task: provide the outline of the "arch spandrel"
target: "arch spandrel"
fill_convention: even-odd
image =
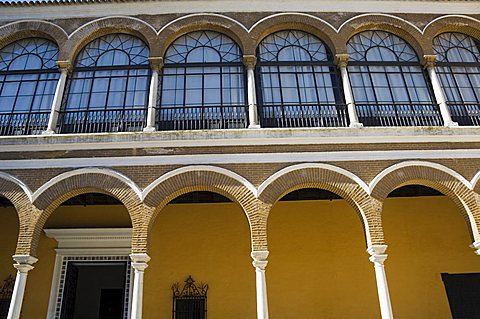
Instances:
[[[424,37],[431,40],[437,36],[443,33],[450,32],[456,32],[465,34],[474,38],[480,41],[480,20],[465,16],[453,15],[447,15],[449,16],[440,17],[434,20],[427,25],[424,30]]]
[[[374,31],[376,30],[389,32],[399,37],[412,46],[420,60],[423,56],[432,54],[433,50],[430,41],[424,37],[421,31],[415,26],[403,19],[394,16],[388,15],[366,14],[368,15],[362,15],[352,18],[347,21],[340,27],[338,35],[340,42],[346,44],[355,35],[364,31]]]
[[[268,180],[260,187],[259,200],[264,203],[272,206],[286,194],[293,191],[304,188],[316,188],[328,190],[340,196],[348,202],[354,209],[359,217],[364,229],[365,237],[367,246],[374,244],[383,244],[384,240],[379,207],[376,201],[372,201],[366,190],[366,185],[361,185],[361,180],[348,171],[330,165],[308,164],[301,164],[285,168],[275,174],[276,178]]]
[[[264,38],[273,33],[286,30],[297,30],[312,34],[324,42],[333,55],[344,53],[346,52],[345,45],[341,43],[335,30],[331,25],[324,21],[311,15],[290,13],[292,14],[277,14],[269,16],[256,23],[250,31],[250,36],[253,40],[254,47],[249,49],[252,55],[256,55],[256,49]]]
[[[8,24],[0,27],[0,49],[16,41],[26,38],[38,37],[50,40],[57,44],[59,48],[63,46],[68,39],[66,32],[61,27],[49,22],[38,20],[28,20],[20,21]]]
[[[436,163],[422,162],[407,162],[397,164],[381,172],[373,181],[371,187],[371,196],[379,201],[383,203],[389,194],[398,187],[409,185],[420,185],[432,188],[440,192],[451,199],[462,214],[466,222],[470,234],[473,241],[478,241],[480,238],[479,232],[480,222],[480,208],[477,203],[477,199],[475,193],[468,187],[467,182],[461,175],[450,169],[442,165]]]
[[[249,50],[252,46],[250,37],[246,29],[238,22],[230,18],[215,14],[196,14],[179,18],[165,25],[158,33],[158,40],[161,45],[159,48],[159,56],[164,56],[167,49],[176,39],[190,32],[203,30],[208,31],[215,31],[224,34],[229,37],[238,44],[244,55],[252,54]]]
[[[154,28],[145,22],[139,19],[128,17],[108,17],[95,20],[85,24],[74,31],[64,45],[60,47],[60,60],[74,61],[81,49],[90,42],[102,36],[115,33],[120,33],[132,35],[140,39],[146,43],[150,50],[150,56],[157,56],[161,46],[158,40],[156,32]]]

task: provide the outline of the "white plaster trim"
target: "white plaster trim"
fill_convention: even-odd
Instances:
[[[423,29],[422,34],[426,31],[429,26],[437,21],[447,18],[453,17],[454,18],[463,18],[471,20],[476,22],[480,22],[480,20],[464,15],[456,15],[452,14],[450,15],[446,15],[438,17],[429,22]]]
[[[31,202],[33,202],[32,198],[33,198],[32,192],[27,185],[17,178],[9,174],[4,172],[0,172],[0,178],[10,181],[19,186],[25,193]]]
[[[54,177],[50,180],[44,184],[33,193],[31,200],[33,202],[44,192],[51,187],[57,183],[70,177],[83,174],[102,174],[110,176],[116,178],[130,187],[130,189],[134,191],[140,200],[142,199],[142,193],[138,186],[130,179],[124,175],[118,172],[104,168],[88,167],[86,168],[81,168],[63,173],[59,175]]]
[[[35,19],[22,19],[24,20],[20,20],[13,22],[0,26],[0,30],[9,26],[20,23],[29,22],[39,22],[43,24],[47,24],[51,25],[60,30],[64,33],[67,38],[68,38],[68,34],[67,33],[63,28],[58,25],[48,21]],[[57,44],[58,46],[58,43]]]
[[[111,19],[119,18],[137,21],[147,26],[151,29],[156,33],[156,31],[154,27],[145,21],[135,17],[120,15],[111,15],[113,16],[109,16],[96,19],[82,25],[75,30],[69,35],[68,36],[69,39],[73,37],[76,33],[80,31],[84,28],[93,23],[100,21]]]
[[[257,25],[267,20],[278,16],[289,15],[295,15],[312,18],[331,28],[331,29],[337,33],[340,31],[335,28],[335,27],[328,22],[318,17],[309,14],[297,12],[283,12],[281,13],[273,14],[263,18],[258,21],[248,29],[249,34]]]
[[[477,172],[470,182],[470,183],[472,187],[472,191],[476,186],[477,184],[480,179],[480,171],[478,172]]]
[[[442,172],[446,173],[459,181],[463,184],[469,189],[471,190],[473,189],[472,184],[468,181],[460,174],[452,169],[440,164],[436,163],[421,161],[406,161],[399,163],[395,164],[385,169],[381,172],[372,180],[370,184],[368,193],[371,194],[375,188],[378,183],[387,175],[396,170],[406,167],[412,167],[416,166],[427,167],[442,171]],[[445,152],[444,150],[440,152]]]
[[[267,187],[276,180],[282,176],[288,173],[299,170],[308,169],[323,169],[331,171],[338,173],[347,177],[356,183],[357,183],[367,194],[369,190],[367,185],[359,177],[352,173],[342,168],[333,165],[320,163],[305,163],[303,164],[291,165],[280,170],[269,177],[259,186],[258,191],[258,196],[260,196]]]
[[[82,228],[80,229],[45,229],[44,231],[47,236],[54,239],[58,242],[58,250],[65,254],[72,250],[72,252],[81,249],[87,249],[91,255],[92,250],[110,248],[115,248],[131,250],[132,230],[131,228]]]
[[[125,182],[131,180],[119,173],[103,168],[107,167],[130,166],[188,165],[244,164],[259,163],[295,163],[340,161],[338,162],[393,160],[420,160],[443,159],[480,159],[480,149],[456,149],[454,150],[406,150],[384,151],[349,151],[327,152],[300,152],[266,153],[214,154],[176,155],[138,156],[113,157],[81,158],[34,159],[28,160],[0,160],[0,170],[15,169],[73,168],[81,168],[86,172],[96,172],[118,177],[122,180],[121,175],[125,178]],[[77,170],[64,173],[52,179],[52,185],[61,176],[66,176],[70,174],[76,174]],[[133,183],[135,192],[140,196],[137,186]],[[34,200],[39,196],[36,190]],[[100,170],[94,171],[94,167]]]
[[[206,12],[204,13],[196,13],[190,14],[177,18],[163,26],[157,33],[157,35],[158,35],[167,28],[171,25],[175,23],[184,19],[192,17],[205,16],[213,16],[222,18],[233,22],[238,25],[246,31],[249,32],[249,31],[243,24],[236,20],[230,17],[224,15],[212,13],[208,13]]]
[[[381,13],[368,13],[364,14],[361,14],[353,17],[347,20],[338,28],[337,33],[340,32],[343,27],[352,21],[359,18],[367,16],[383,16],[395,19],[404,22],[408,24],[414,28],[422,34],[423,34],[423,31],[419,28],[407,20],[406,20],[394,15]]]
[[[175,176],[189,172],[199,172],[206,171],[215,172],[229,177],[237,181],[243,185],[252,192],[253,196],[257,196],[257,191],[255,187],[247,180],[243,177],[236,173],[221,167],[202,165],[194,165],[190,166],[182,167],[166,173],[154,181],[143,190],[142,195],[142,202],[151,191],[166,180]]]

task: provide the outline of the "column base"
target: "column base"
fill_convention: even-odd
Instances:
[[[443,125],[446,127],[457,127],[460,125],[456,122],[452,121],[448,122],[447,122]]]
[[[356,122],[352,123],[350,123],[349,127],[352,128],[362,128],[364,127],[362,123]]]
[[[44,131],[42,131],[41,135],[53,135],[57,133],[53,130],[49,129],[48,129]]]
[[[262,127],[258,124],[250,124],[248,127],[248,129],[259,129]]]
[[[143,131],[144,132],[155,132],[156,130],[156,128],[151,126],[148,126],[144,128]]]

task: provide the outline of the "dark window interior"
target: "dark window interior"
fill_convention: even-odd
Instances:
[[[480,305],[479,301],[480,291],[480,273],[453,274],[443,273],[441,275],[444,283],[453,319],[469,319],[480,318]]]

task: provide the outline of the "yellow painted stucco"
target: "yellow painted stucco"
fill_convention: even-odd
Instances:
[[[343,200],[311,201],[279,202],[273,208],[269,216],[268,233],[270,255],[266,273],[270,314],[272,319],[307,318],[380,318],[373,264],[369,262],[362,226],[354,210]],[[172,300],[171,284],[192,275],[194,279],[208,283],[208,319],[232,318],[237,319],[255,318],[255,273],[251,263],[249,225],[240,207],[233,203],[213,204],[181,204],[169,205],[160,213],[152,230],[150,252],[151,260],[145,274],[144,319],[171,318]],[[480,258],[468,247],[471,242],[463,217],[451,201],[446,197],[388,198],[382,212],[389,257],[385,264],[395,318],[399,319],[451,318],[440,273],[480,272]],[[40,319],[46,317],[55,255],[55,241],[42,235],[37,252],[39,261],[29,275],[21,319]],[[48,228],[101,227],[131,227],[128,215],[122,206],[108,206],[86,207],[60,207],[47,222]],[[11,260],[18,230],[18,222],[12,209],[2,209],[0,257],[3,264],[0,274],[14,273]]]
[[[11,256],[14,255],[17,242],[18,233],[19,227],[19,223],[16,211],[13,207],[7,207],[5,208],[0,208],[1,223],[0,224],[0,265],[2,265],[0,268],[0,287],[9,276],[10,275],[15,276],[15,270],[12,265],[13,261]]]
[[[386,240],[389,245],[388,252],[389,256],[385,264],[391,294],[392,306],[396,319],[426,318],[445,319],[451,318],[448,302],[442,280],[440,276],[441,272],[456,273],[480,272],[480,259],[469,246],[471,242],[464,218],[451,200],[443,197],[426,197],[414,200],[406,198],[390,198],[386,200],[383,210],[383,221]]]

